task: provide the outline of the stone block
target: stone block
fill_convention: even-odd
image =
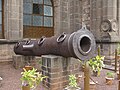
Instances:
[[[61,21],[68,21],[68,14],[66,12],[62,12],[61,19]]]
[[[61,56],[57,56],[57,57],[53,55],[43,55],[42,58],[42,62],[43,66],[52,68],[61,67],[62,63],[60,62],[63,60],[59,59],[60,57]]]
[[[108,0],[108,6],[111,7],[116,7],[117,5],[117,0]]]
[[[79,72],[79,61],[73,58],[65,58],[61,56],[47,55],[43,55],[42,58],[42,63],[43,61],[42,66],[42,74],[48,76],[48,77],[44,82],[43,84],[47,87],[50,89],[48,90],[63,90],[63,89],[67,84],[68,86],[68,75],[73,74],[78,74]]]
[[[111,15],[116,16],[117,14],[117,8],[113,7],[108,7],[107,11],[107,15]]]
[[[10,12],[19,12],[19,4],[18,6],[16,5],[17,6],[13,5],[10,5]]]
[[[47,83],[58,83],[59,82],[60,84],[61,80],[60,78],[55,78],[51,79],[49,77],[47,81],[49,82]]]
[[[61,71],[62,70],[58,67],[56,68],[49,68],[47,69],[49,73],[56,73]]]
[[[60,87],[61,86],[59,82],[55,84],[51,84],[50,86],[50,90],[61,90]]]
[[[10,37],[7,37],[11,40],[19,40],[21,38],[19,32],[20,31],[15,30],[17,31],[14,30],[9,32],[8,31],[8,36]]]
[[[97,16],[95,17],[100,18],[101,18],[102,14],[102,9],[97,9]]]
[[[35,66],[37,62],[36,62],[34,57],[32,56],[26,56],[18,55],[14,55],[12,56],[13,60],[13,64],[14,68],[15,68],[17,69],[22,68],[26,65],[30,65],[34,67]]]
[[[19,17],[19,13],[17,12],[9,12],[10,16],[10,18],[14,19],[18,19]],[[15,26],[14,25],[14,27],[15,27]]]
[[[13,55],[13,65],[15,69],[22,68],[23,68],[25,64],[22,56],[20,55]]]
[[[2,80],[3,80],[1,76],[0,78],[0,89],[2,86]]]
[[[103,5],[101,6],[105,7],[109,6],[107,4],[108,0],[103,0]]]

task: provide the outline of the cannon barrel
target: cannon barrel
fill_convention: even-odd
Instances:
[[[79,30],[76,32],[71,33],[73,34],[68,34],[62,33],[61,35],[57,36],[53,36],[48,38],[44,37],[42,37],[38,40],[31,40],[18,42],[14,47],[14,51],[16,54],[28,56],[37,56],[53,54],[54,55],[58,55],[66,57],[72,57],[77,58],[81,60],[88,60],[94,56],[95,48],[96,50],[96,45],[95,40],[93,35],[86,27],[85,25],[84,27],[83,27]]]

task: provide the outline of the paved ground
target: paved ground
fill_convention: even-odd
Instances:
[[[22,70],[21,69],[17,69],[17,70],[13,68],[12,63],[6,63],[8,64],[0,63],[0,77],[1,77],[3,78],[2,85],[0,88],[0,90],[21,90],[21,82],[20,80],[21,74],[20,74]],[[94,77],[92,76],[93,79],[99,83],[100,84],[96,86],[96,90],[118,90],[117,87],[118,87],[118,83],[116,82],[118,82],[116,78],[114,81],[114,84],[110,86],[105,84],[105,75],[108,70],[103,70],[101,73],[100,77]],[[83,90],[84,90],[83,86],[84,88],[83,82],[84,82],[83,78],[82,78],[79,84],[82,89]],[[48,90],[46,89],[41,86],[40,86],[35,90]],[[82,71],[81,74],[83,75]]]
[[[113,81],[113,85],[106,85],[106,79],[105,81],[106,72],[109,72],[109,70],[104,69],[101,71],[101,75],[98,77],[92,76],[91,74],[91,78],[95,81],[99,83],[97,84],[96,85],[96,90],[118,90],[118,82],[116,73],[115,75],[115,80]],[[81,86],[82,90],[84,90],[84,85],[83,81],[84,83],[84,78],[82,78],[81,83],[78,85]],[[111,70],[110,72],[112,72]],[[83,73],[82,75],[84,75]]]
[[[0,90],[21,90],[21,83],[20,79],[21,77],[21,73],[22,69],[14,69],[14,66],[13,68],[12,63],[0,63],[0,77],[4,78],[3,79],[2,83],[1,81],[2,85],[0,88]],[[35,89],[38,90],[46,90],[46,89],[42,87],[44,86],[37,86],[39,87]]]

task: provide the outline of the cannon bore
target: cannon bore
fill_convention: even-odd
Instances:
[[[16,54],[28,56],[37,56],[53,54],[54,55],[58,55],[66,57],[72,57],[77,58],[81,60],[88,60],[94,56],[95,48],[96,50],[96,45],[95,40],[93,34],[85,27],[87,26],[83,26],[81,29],[76,32],[71,33],[73,34],[68,34],[62,33],[61,35],[57,36],[53,36],[48,38],[44,37],[42,37],[38,40],[31,40],[18,42],[14,47],[14,51]]]

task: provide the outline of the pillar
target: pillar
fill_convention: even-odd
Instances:
[[[50,55],[43,55],[42,58],[42,74],[46,76],[48,76],[48,77],[43,83],[45,86],[46,87],[50,90],[63,90],[68,84],[68,75],[73,74],[77,75],[79,72],[79,63],[76,62],[79,62],[75,59],[65,58],[60,56]]]

